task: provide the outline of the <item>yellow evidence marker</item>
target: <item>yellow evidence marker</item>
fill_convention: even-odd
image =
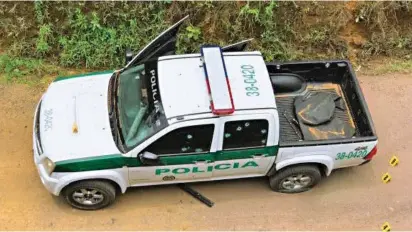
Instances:
[[[399,159],[395,156],[393,156],[390,160],[390,162],[389,160],[390,165],[394,167],[398,165],[399,161]]]
[[[391,175],[389,173],[385,173],[382,177],[382,180],[384,183],[388,183],[391,179]]]
[[[391,230],[390,226],[388,222],[386,222],[382,225],[381,230],[384,232],[389,232]]]

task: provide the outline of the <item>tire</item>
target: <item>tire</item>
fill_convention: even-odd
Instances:
[[[66,200],[72,207],[83,210],[96,210],[104,208],[110,205],[114,202],[116,195],[116,190],[114,186],[110,183],[106,181],[92,181],[83,181],[77,182],[66,187],[63,192],[63,195]]]
[[[297,193],[304,192],[309,190],[319,183],[322,178],[321,172],[317,166],[311,165],[300,165],[302,166],[297,166],[286,168],[275,174],[269,177],[269,181],[270,187],[273,191],[277,192],[286,193]]]

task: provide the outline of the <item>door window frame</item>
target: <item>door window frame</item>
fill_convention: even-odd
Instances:
[[[259,148],[271,146],[274,146],[277,140],[275,130],[276,132],[275,123],[275,119],[269,114],[255,114],[251,115],[245,115],[231,116],[220,118],[219,123],[219,139],[217,143],[217,150],[220,151],[227,151],[242,150]],[[225,124],[226,122],[239,121],[243,121],[246,120],[267,120],[268,122],[268,134],[266,143],[264,146],[254,147],[243,147],[227,149],[223,149],[224,136]]]
[[[219,122],[217,118],[210,119],[205,119],[185,121],[172,124],[160,131],[143,142],[131,151],[131,157],[137,157],[139,153],[143,152],[147,147],[155,142],[159,139],[171,132],[177,129],[192,126],[196,126],[214,124],[214,129],[213,133],[212,142],[209,151],[204,151],[196,153],[197,152],[189,153],[181,153],[162,155],[157,155],[160,157],[173,156],[177,156],[198,155],[205,154],[215,152],[217,151],[217,146],[219,138],[219,133],[220,129],[219,126]]]

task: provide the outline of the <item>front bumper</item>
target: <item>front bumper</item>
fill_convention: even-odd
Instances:
[[[58,183],[57,179],[51,177],[47,172],[42,163],[43,159],[46,157],[42,154],[40,142],[37,135],[36,126],[38,122],[37,117],[39,113],[39,109],[41,105],[41,100],[40,100],[36,108],[33,125],[33,154],[34,162],[42,183],[49,192],[55,195],[59,195],[56,191],[56,187]]]
[[[58,196],[58,191],[57,193],[56,188],[58,184],[58,179],[56,179],[50,176],[47,172],[45,168],[42,163],[43,159],[45,159],[45,156],[41,156],[38,152],[36,144],[34,142],[33,149],[34,163],[38,172],[41,181],[44,186],[48,191],[54,195]]]

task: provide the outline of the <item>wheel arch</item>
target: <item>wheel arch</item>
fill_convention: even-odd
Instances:
[[[277,172],[278,172],[287,168],[290,168],[300,166],[304,166],[308,165],[315,166],[320,170],[322,176],[327,176],[328,168],[325,164],[321,163],[313,162],[309,162],[305,163],[301,163],[293,164],[286,166],[283,167],[277,170],[274,171]]]
[[[318,155],[320,156],[312,156],[298,157],[281,161],[275,164],[271,169],[268,174],[268,176],[272,175],[281,170],[292,167],[304,165],[313,165],[318,167],[321,172],[322,176],[329,176],[331,172],[333,169],[333,161],[331,157],[323,155]]]
[[[128,186],[128,181],[127,169],[125,173],[122,168],[118,170],[106,170],[87,172],[69,173],[65,173],[65,176],[59,180],[59,184],[55,187],[54,192],[55,195],[59,195],[65,188],[75,183],[83,181],[106,181],[114,185],[117,191],[119,191],[124,194]]]
[[[65,185],[59,192],[59,193],[64,192],[66,188],[80,182],[87,181],[100,181],[107,182],[114,186],[117,193],[118,192],[122,192],[123,194],[123,191],[120,185],[115,181],[110,179],[100,178],[91,178],[89,179],[83,179],[75,181],[73,181]]]

